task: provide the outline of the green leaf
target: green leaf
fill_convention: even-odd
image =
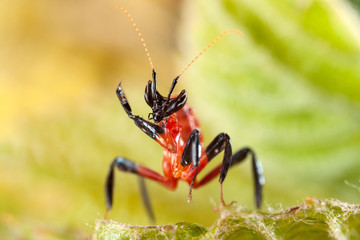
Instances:
[[[240,207],[220,207],[220,218],[211,226],[207,228],[197,224],[183,222],[172,225],[156,226],[135,226],[104,220],[98,220],[96,223],[94,238],[98,240],[119,239],[224,239],[228,240],[237,239],[305,239],[309,240],[316,239],[360,239],[360,206],[346,203],[330,199],[322,201],[312,197],[308,197],[304,203],[292,208],[275,213],[266,213],[258,212]]]
[[[211,129],[204,135],[210,138],[222,131],[227,132],[231,138],[234,151],[244,145],[253,147],[264,166],[265,174],[268,180],[266,190],[267,200],[274,202],[285,201],[286,204],[293,204],[299,197],[309,194],[325,197],[334,197],[348,201],[357,201],[358,193],[344,184],[345,179],[354,184],[358,182],[360,163],[360,24],[360,18],[347,2],[315,0],[311,1],[270,1],[262,0],[250,1],[240,0],[208,1],[200,0],[187,4],[186,12],[192,13],[192,18],[185,25],[186,32],[184,41],[197,43],[193,48],[185,47],[186,59],[191,59],[200,50],[226,29],[237,29],[244,33],[242,39],[236,35],[226,36],[204,54],[184,76],[184,83],[188,84],[189,100],[200,117],[204,129]],[[286,196],[277,194],[285,189],[291,189]],[[237,185],[230,189],[232,193],[241,187]]]

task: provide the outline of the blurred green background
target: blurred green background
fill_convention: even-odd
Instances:
[[[120,80],[135,113],[146,117],[149,111],[143,99],[145,84],[151,76],[151,70],[140,42],[127,17],[113,6],[122,5],[133,15],[146,41],[158,74],[160,93],[166,93],[172,80],[193,57],[219,34],[228,29],[237,29],[243,32],[244,38],[229,34],[208,51],[182,76],[175,91],[185,88],[189,95],[189,103],[197,113],[207,144],[220,132],[227,132],[232,140],[233,150],[250,145],[257,153],[264,166],[266,178],[264,211],[296,205],[309,195],[321,198],[335,198],[353,203],[359,203],[360,153],[360,24],[358,1],[292,0],[267,0],[180,1],[170,0],[102,1],[18,0],[0,2],[0,236],[15,239],[85,239],[93,231],[95,219],[103,218],[105,212],[104,195],[104,180],[110,163],[115,156],[125,156],[161,173],[162,148],[138,129],[127,117],[116,98],[115,89]],[[155,183],[147,181],[158,224],[165,224],[183,221],[195,222],[208,226],[217,218],[212,207],[219,202],[219,183],[215,181],[193,193],[193,203],[187,203],[188,185],[181,183],[176,191],[172,192]],[[148,224],[147,218],[139,196],[137,176],[117,172],[114,209],[111,213],[111,219],[132,224]],[[230,171],[224,185],[225,201],[235,200],[243,206],[254,208],[250,163],[246,162]],[[210,164],[209,170],[221,161],[220,156]]]

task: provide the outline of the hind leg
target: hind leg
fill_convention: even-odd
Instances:
[[[154,217],[149,198],[145,183],[144,178],[150,179],[160,183],[170,189],[175,189],[177,185],[177,179],[166,178],[163,176],[152,170],[138,164],[132,161],[122,157],[116,157],[111,164],[108,174],[106,178],[105,189],[106,207],[108,213],[111,209],[113,204],[113,191],[115,183],[114,182],[114,169],[116,168],[120,171],[132,173],[137,174],[140,178],[140,187],[141,193],[146,210],[149,217],[152,222],[154,221]]]

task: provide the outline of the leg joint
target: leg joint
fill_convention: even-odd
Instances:
[[[221,133],[217,136],[219,137],[219,141],[230,141],[230,138],[228,134],[226,133]]]
[[[116,157],[111,165],[111,168],[117,167],[119,169],[117,170],[128,172],[134,173],[138,173],[137,168],[137,164],[133,162],[122,157]]]
[[[230,137],[225,133],[220,133],[220,134],[216,136],[212,142],[208,145],[206,149],[206,153],[208,157],[208,161],[211,161],[213,157],[214,157],[226,148],[227,145],[229,149],[230,143]]]

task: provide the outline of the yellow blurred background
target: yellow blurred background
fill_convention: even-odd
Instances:
[[[316,17],[316,10],[333,11],[322,1],[286,1],[285,5],[258,0],[258,9],[248,1],[239,1],[250,10],[246,19],[237,18],[235,7],[228,1],[215,1],[212,5],[203,1],[151,0],[114,1],[4,0],[0,4],[0,235],[7,239],[83,239],[88,237],[94,229],[94,222],[105,215],[104,182],[109,165],[115,156],[125,156],[161,173],[162,149],[138,129],[126,115],[118,102],[114,91],[120,80],[135,114],[147,117],[149,110],[143,99],[145,84],[151,77],[151,69],[140,41],[128,18],[112,6],[121,5],[131,13],[143,34],[158,74],[160,93],[166,93],[171,81],[192,57],[224,30],[240,27],[245,36],[243,41],[232,36],[207,53],[185,74],[175,91],[185,88],[189,93],[189,101],[199,115],[207,143],[220,131],[228,132],[233,138],[233,149],[248,144],[258,151],[264,164],[267,180],[265,210],[298,203],[309,194],[321,197],[336,197],[343,201],[358,202],[359,191],[344,184],[344,179],[356,186],[359,175],[359,105],[358,90],[359,33],[353,28],[348,31],[339,23],[330,18]],[[188,186],[182,182],[174,193],[155,183],[147,181],[158,224],[190,221],[209,226],[217,217],[212,208],[219,200],[219,185],[215,180],[204,188],[194,191],[192,204],[187,203]],[[112,219],[131,224],[147,224],[148,220],[142,205],[135,176],[117,172]],[[320,51],[326,51],[334,46],[334,59],[346,59],[354,63],[354,67],[339,71],[331,63],[314,72],[308,61],[317,67],[313,49],[300,49],[298,53],[307,52],[300,58],[285,44],[306,45],[315,34],[317,42],[331,37],[330,30],[306,32],[306,38],[292,41],[314,25],[321,29],[325,26],[335,26],[337,39]],[[245,166],[230,173],[226,182],[225,197],[247,207],[254,207],[249,162]],[[273,24],[284,31],[279,36],[275,30],[261,32],[260,17],[271,17],[274,9],[285,12],[284,19],[294,17],[286,11],[290,7],[298,13],[294,18],[305,19],[292,39],[284,32],[290,32],[280,18]],[[341,72],[354,74],[339,84],[339,92],[346,97],[330,95],[336,90],[312,79],[324,79],[321,70],[331,76]],[[285,78],[281,83],[261,82],[263,75]],[[348,121],[346,126],[339,127],[340,120],[329,115],[335,110]],[[314,99],[314,105],[322,109],[320,120],[312,117],[313,112],[320,113],[309,102]],[[285,65],[287,58],[302,63],[290,68]],[[241,81],[233,82],[233,70],[240,70]],[[358,24],[358,13],[352,11],[349,19],[355,18],[354,25]],[[316,150],[306,148],[312,145],[312,140],[318,143]],[[300,107],[308,106],[311,111],[302,113]],[[297,138],[306,131],[310,131],[297,143]],[[349,6],[347,1],[338,1],[341,6]],[[229,77],[212,79],[217,74]],[[328,151],[323,156],[318,149]],[[335,155],[328,149],[338,149]],[[235,20],[243,22],[243,26],[237,24]],[[338,127],[339,132],[329,132]],[[220,161],[210,164],[209,169]],[[302,120],[294,123],[293,119]]]
[[[139,139],[145,139],[132,124],[123,113],[115,94],[115,88],[121,79],[135,110],[142,103],[145,84],[151,76],[151,70],[140,42],[127,17],[120,11],[112,8],[120,4],[129,10],[134,17],[147,41],[156,66],[163,66],[159,73],[160,85],[165,77],[173,77],[175,42],[175,34],[179,19],[180,1],[36,1],[20,0],[18,1],[1,1],[0,6],[0,100],[1,104],[0,113],[0,235],[6,238],[81,238],[86,237],[92,230],[95,219],[104,217],[105,211],[103,186],[107,170],[111,160],[129,146],[128,152],[132,152],[142,146],[146,149]],[[125,205],[128,210],[125,216],[117,219],[136,223],[147,223],[146,216],[136,217],[143,214],[141,202],[137,199],[136,178],[127,184],[125,177],[122,193],[134,202],[127,204],[118,200],[115,206]],[[160,170],[161,148],[157,147],[153,152],[158,152],[157,157],[158,169]],[[155,148],[153,143],[149,141],[148,147]]]

